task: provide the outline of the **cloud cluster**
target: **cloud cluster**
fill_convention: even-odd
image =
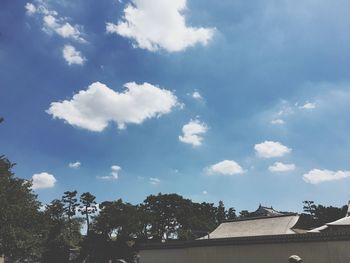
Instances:
[[[87,41],[83,38],[78,26],[76,25],[72,26],[69,22],[64,22],[64,18],[58,18],[52,15],[46,15],[43,17],[43,21],[44,31],[50,34],[54,32],[64,38],[67,38],[75,40],[83,43]]]
[[[269,171],[274,172],[286,172],[295,170],[295,164],[285,164],[281,162],[276,162],[272,165],[268,167]]]
[[[303,175],[303,180],[308,183],[313,184],[317,184],[325,182],[332,181],[340,180],[345,178],[350,177],[350,171],[336,171],[326,170],[314,169]]]
[[[184,134],[179,136],[179,140],[184,143],[191,144],[194,146],[200,146],[202,143],[203,139],[202,135],[206,133],[208,128],[206,124],[202,123],[198,120],[190,120],[190,122],[184,125],[182,129],[182,133]]]
[[[254,148],[258,157],[263,158],[268,158],[281,157],[288,153],[289,153],[293,150],[285,146],[279,142],[269,141],[265,141],[265,142],[258,144],[255,145]]]
[[[62,51],[63,56],[66,61],[69,65],[75,64],[82,65],[86,60],[86,58],[81,55],[81,52],[77,51],[74,46],[70,45],[65,45]]]
[[[27,14],[32,16],[36,14],[42,17],[43,25],[43,30],[47,33],[52,34],[50,33],[55,33],[62,37],[74,40],[80,42],[85,42],[87,41],[83,38],[82,27],[77,25],[73,25],[69,23],[67,18],[58,16],[57,12],[53,10],[49,10],[45,2],[41,1],[37,1],[36,5],[32,3],[26,3],[25,8]]]
[[[40,189],[51,188],[55,186],[56,181],[57,182],[56,178],[53,175],[46,172],[41,172],[43,173],[34,174],[32,177],[32,188],[33,190]]]
[[[119,129],[124,129],[127,124],[141,124],[147,119],[161,116],[170,112],[174,107],[178,105],[177,97],[170,91],[156,87],[148,83],[138,84],[131,82],[124,85],[126,90],[121,93],[113,90],[98,81],[89,86],[87,90],[82,90],[73,96],[71,100],[65,100],[61,102],[52,102],[47,112],[55,118],[64,120],[71,125],[96,132],[101,132],[108,126],[109,122],[113,122],[117,123]]]
[[[133,39],[137,47],[151,51],[155,51],[161,49],[171,52],[181,51],[198,43],[206,45],[213,36],[214,32],[214,28],[192,27],[186,25],[185,17],[182,12],[186,7],[186,0],[132,0],[132,4],[127,5],[124,11],[124,17],[117,24],[109,23],[106,24],[106,31],[109,33],[115,33],[127,38]]]
[[[82,26],[77,25],[73,25],[68,21],[69,19],[65,17],[60,17],[55,10],[51,10],[47,7],[47,3],[43,1],[35,1],[35,3],[26,3],[25,7],[27,15],[31,16],[38,15],[42,21],[42,25],[43,31],[49,34],[56,34],[65,39],[73,40],[80,43],[85,43],[88,42],[84,39],[82,31]],[[75,49],[72,45],[67,45],[63,47],[62,55],[69,65],[75,64],[82,65],[85,61],[87,59],[83,57],[80,52]]]
[[[218,163],[212,165],[206,168],[206,172],[208,175],[212,175],[217,174],[226,175],[230,176],[244,173],[244,171],[242,167],[236,162],[232,160],[225,160]]]

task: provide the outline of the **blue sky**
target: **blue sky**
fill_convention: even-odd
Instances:
[[[0,150],[16,164],[15,171],[17,176],[34,180],[34,190],[43,202],[49,202],[67,190],[89,191],[96,195],[99,201],[121,198],[133,203],[142,202],[148,194],[176,192],[195,201],[223,202],[228,206],[252,210],[261,203],[282,210],[301,211],[303,200],[314,200],[318,203],[341,206],[349,200],[350,171],[349,154],[350,105],[349,72],[350,64],[349,1],[227,0],[137,0],[131,1],[51,0],[18,1],[4,0],[0,4],[0,115],[6,119],[0,128]]]

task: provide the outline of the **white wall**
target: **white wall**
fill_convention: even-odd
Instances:
[[[318,242],[305,242],[285,243],[263,244],[233,245],[198,247],[175,249],[164,249],[144,250],[140,251],[140,263],[287,263],[290,255],[296,254],[303,258],[304,263],[350,263],[350,241],[322,241]]]

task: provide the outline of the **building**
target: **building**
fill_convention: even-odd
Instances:
[[[140,255],[140,263],[225,263],[229,262],[246,263],[255,263],[288,262],[289,256],[296,254],[303,258],[305,262],[330,263],[350,263],[350,229],[347,224],[350,222],[350,208],[346,217],[326,225],[329,231],[322,230],[308,233],[295,227],[300,219],[299,215],[287,212],[279,212],[271,208],[260,206],[257,210],[249,214],[256,217],[246,218],[224,222],[213,231],[206,236],[194,241],[182,241],[154,244],[145,244],[141,246]],[[331,231],[333,227],[337,227],[337,231]]]
[[[268,216],[256,217],[244,219],[240,219],[232,221],[223,222],[212,232],[203,238],[210,239],[225,238],[240,237],[244,237],[259,236],[293,234],[297,233],[293,229],[299,219],[299,216],[295,214],[289,215],[280,215]]]

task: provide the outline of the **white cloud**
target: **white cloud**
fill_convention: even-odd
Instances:
[[[111,169],[111,171],[110,175],[106,176],[98,176],[97,179],[108,180],[117,180],[119,177],[119,172],[120,172],[122,168],[120,166],[116,165],[112,165],[110,169]]]
[[[119,171],[120,173],[121,167],[117,165],[113,165],[112,167],[111,165],[111,175],[114,179],[118,179],[119,177],[119,173],[118,175]]]
[[[54,187],[55,184],[57,180],[56,179],[53,175],[46,172],[41,172],[43,173],[35,174],[32,177],[32,189],[39,189],[50,188]]]
[[[316,107],[316,103],[313,103],[307,102],[303,105],[298,107],[301,109],[309,110],[317,108]]]
[[[295,164],[285,164],[280,162],[276,162],[272,165],[268,167],[270,168],[267,168],[272,172],[286,172],[295,170]]]
[[[203,195],[207,195],[208,193],[205,189],[202,193]]]
[[[37,9],[34,4],[30,3],[26,3],[25,7],[26,11],[27,14],[30,15],[34,15],[32,14],[36,13]]]
[[[186,9],[186,4],[187,0],[132,0],[132,4],[129,4],[124,10],[124,15],[123,20],[118,22],[118,24],[106,23],[106,29],[107,33],[115,33],[125,37],[135,40],[135,46],[152,51],[163,49],[169,52],[173,52],[182,51],[199,43],[206,45],[213,36],[214,32],[214,28],[190,27],[186,25],[185,17],[182,12]]]
[[[206,124],[202,123],[198,120],[190,120],[190,122],[184,125],[182,129],[183,135],[184,136],[179,136],[179,140],[184,143],[191,144],[194,146],[199,146],[202,144],[203,138],[201,135],[206,133],[208,128]]]
[[[79,29],[79,26],[76,25],[72,26],[69,22],[65,22],[63,18],[57,18],[53,15],[49,14],[51,15],[46,15],[43,17],[44,27],[44,31],[50,33],[50,32],[54,32],[64,38],[74,39],[75,40],[83,43],[87,41],[82,37],[82,34]]]
[[[43,25],[43,29],[45,32],[50,34],[54,32],[64,38],[67,38],[75,40],[79,42],[85,43],[87,41],[83,38],[83,34],[81,31],[82,27],[78,25],[73,25],[68,22],[69,18],[63,17],[58,16],[58,14],[55,10],[51,10],[47,7],[47,3],[43,1],[36,1],[36,5],[32,3],[26,3],[25,7],[27,15],[32,15],[36,14],[42,17]]]
[[[303,175],[303,180],[308,183],[314,184],[318,184],[323,182],[339,180],[349,177],[350,177],[350,171],[338,171],[324,170],[314,169]]]
[[[82,90],[77,94],[75,94],[71,100],[65,100],[61,102],[52,102],[47,112],[55,118],[63,119],[69,124],[92,131],[101,132],[108,126],[109,122],[113,122],[117,123],[119,129],[124,129],[127,124],[140,124],[147,119],[157,117],[170,112],[174,107],[178,105],[177,98],[171,91],[159,88],[148,83],[138,84],[131,82],[125,84],[126,90],[120,93],[111,89],[105,85],[99,82],[95,82],[89,86],[87,90]]]
[[[199,100],[203,99],[201,95],[198,91],[194,91],[192,95],[193,98],[197,100]]]
[[[71,163],[70,163],[67,165],[71,168],[77,169],[80,168],[81,164],[78,160],[77,162]]]
[[[278,125],[283,125],[285,123],[283,119],[275,119],[271,121],[271,124]]]
[[[160,179],[151,177],[149,180],[149,183],[153,185],[158,185],[160,183]]]
[[[290,152],[293,150],[285,146],[278,142],[269,141],[265,141],[265,142],[258,144],[255,145],[254,148],[258,157],[262,158],[266,158],[281,157]]]
[[[81,55],[81,52],[77,51],[73,46],[69,45],[65,45],[62,51],[63,56],[66,61],[69,65],[75,64],[82,65],[86,60],[86,58]]]
[[[206,168],[206,171],[208,175],[219,174],[226,175],[230,176],[244,173],[244,171],[240,165],[236,162],[232,160],[225,160],[210,166]]]

